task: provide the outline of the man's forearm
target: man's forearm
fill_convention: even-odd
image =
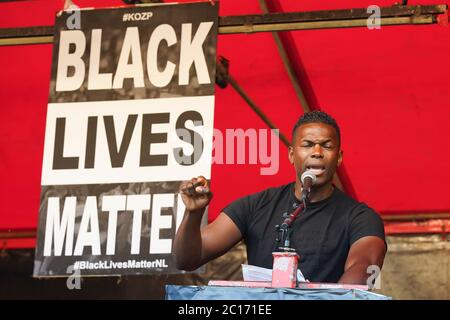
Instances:
[[[198,212],[186,212],[174,240],[174,250],[177,269],[192,271],[200,266],[202,261],[202,244],[200,227],[203,214],[205,210],[203,209]]]
[[[367,284],[367,280],[370,275],[371,274],[367,272],[368,265],[365,263],[357,263],[352,266],[346,270],[339,280],[338,282],[340,283],[351,284],[363,284],[363,285]]]

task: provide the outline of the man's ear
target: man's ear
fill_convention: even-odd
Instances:
[[[343,150],[339,150],[338,160],[337,164],[338,168],[341,164],[343,159]]]
[[[294,164],[294,148],[291,146],[289,146],[288,149],[288,157],[291,164]]]

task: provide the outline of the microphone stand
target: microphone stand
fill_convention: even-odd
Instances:
[[[283,221],[281,225],[275,225],[277,235],[276,240],[277,243],[281,242],[282,246],[277,248],[285,252],[295,252],[295,249],[291,248],[290,245],[291,228],[290,228],[292,224],[300,213],[306,210],[306,204],[309,199],[311,188],[302,189],[302,201],[300,205],[293,204],[294,211],[289,215],[286,211],[283,215]]]
[[[276,242],[283,244],[277,248],[285,252],[295,252],[295,249],[290,247],[291,229],[292,224],[300,213],[300,212],[304,211],[305,207],[305,202],[303,202],[295,208],[295,209],[292,213],[288,215],[287,212],[283,215],[284,220],[281,225],[277,225],[275,226],[277,234]]]
[[[276,242],[282,245],[277,249],[281,252],[273,252],[272,254],[274,258],[272,274],[272,287],[286,287],[293,288],[297,287],[297,273],[299,256],[294,248],[291,247],[291,226],[292,224],[300,213],[306,210],[306,204],[309,197],[310,189],[308,188],[305,194],[307,196],[302,196],[302,202],[299,206],[294,206],[294,211],[290,214],[287,213],[283,214],[283,222],[279,225],[275,226],[277,234]]]

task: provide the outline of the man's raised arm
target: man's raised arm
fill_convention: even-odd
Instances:
[[[190,271],[194,270],[211,260],[225,253],[237,243],[241,240],[242,236],[238,228],[230,218],[223,212],[210,224],[202,228],[200,226],[203,214],[212,197],[206,179],[201,176],[184,182],[180,186],[180,190],[181,196],[186,208],[184,217],[175,237],[174,244],[174,249],[176,265],[178,269]]]

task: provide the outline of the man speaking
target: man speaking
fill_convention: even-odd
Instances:
[[[387,248],[382,220],[376,212],[363,203],[354,200],[333,185],[332,180],[337,168],[342,163],[342,156],[340,130],[335,120],[326,113],[319,111],[305,113],[293,127],[292,143],[288,152],[289,159],[295,170],[296,181],[283,186],[271,188],[236,200],[227,206],[214,222],[201,228],[200,223],[206,207],[210,202],[212,195],[205,179],[201,176],[182,183],[180,189],[186,209],[185,215],[176,235],[174,246],[177,268],[185,270],[194,270],[209,261],[225,253],[242,239],[246,242],[249,264],[272,269],[273,261],[272,252],[278,251],[277,234],[275,226],[281,224],[284,215],[300,205],[302,200],[302,175],[307,171],[315,177],[314,182],[310,187],[309,200],[306,209],[292,222],[290,244],[300,256],[299,267],[306,279],[312,282],[323,282],[357,284],[366,284],[369,277],[368,268],[373,265],[381,269]]]

